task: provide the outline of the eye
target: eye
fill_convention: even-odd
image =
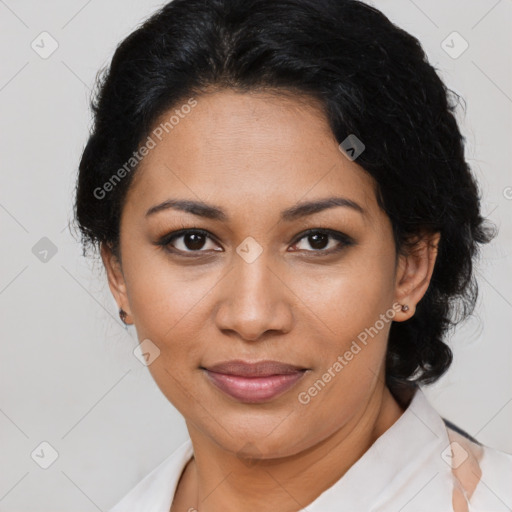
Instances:
[[[189,228],[173,232],[166,235],[156,242],[156,245],[164,247],[166,251],[181,255],[193,255],[193,253],[206,253],[212,250],[219,252],[223,251],[207,231]],[[316,229],[311,229],[306,232],[301,234],[291,246],[296,250],[303,250],[320,255],[324,255],[334,253],[340,251],[346,247],[354,244],[353,239],[343,233],[331,230],[318,228]],[[297,248],[300,244],[302,240],[306,241],[306,245],[312,246],[312,250],[305,248]]]
[[[298,250],[305,250],[309,252],[319,252],[322,254],[328,254],[340,251],[347,246],[353,245],[354,241],[346,235],[340,232],[324,229],[311,229],[301,235],[293,245],[293,247],[298,247],[303,239],[307,242],[302,245],[308,245],[314,249],[312,250],[299,248]]]
[[[205,231],[197,229],[188,229],[171,233],[165,236],[156,243],[170,252],[181,253],[208,252],[206,250],[211,250],[222,251],[222,249],[215,249],[216,245],[210,235]],[[207,246],[210,242],[210,247]]]

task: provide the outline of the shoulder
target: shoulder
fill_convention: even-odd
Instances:
[[[410,407],[414,417],[418,417],[424,424],[428,425],[437,438],[437,442],[433,443],[433,449],[444,462],[436,467],[449,481],[451,508],[456,512],[510,512],[512,508],[512,454],[485,445],[451,422],[441,416],[428,400],[421,388],[417,388],[407,407],[406,414]]]
[[[512,454],[484,445],[455,425],[443,419],[445,422],[450,443],[450,449],[446,451],[446,459],[451,464],[454,481],[454,491],[453,500],[454,510],[466,512],[485,510],[500,511],[508,511],[512,506]]]

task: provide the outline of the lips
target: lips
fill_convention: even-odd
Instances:
[[[275,361],[268,360],[251,363],[238,360],[234,360],[216,364],[208,367],[206,369],[213,372],[229,375],[233,375],[245,377],[265,377],[275,375],[286,375],[295,373],[305,369],[300,367]]]
[[[262,361],[251,363],[239,360],[232,360],[202,368],[211,384],[236,400],[248,403],[256,403],[268,401],[282,394],[294,386],[304,375],[308,369],[276,361]]]

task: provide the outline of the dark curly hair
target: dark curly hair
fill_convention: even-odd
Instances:
[[[478,292],[472,265],[480,244],[488,243],[495,235],[495,228],[481,216],[479,191],[464,156],[464,140],[453,114],[461,98],[446,87],[427,58],[418,40],[398,27],[377,9],[355,0],[175,0],[162,7],[118,46],[109,68],[97,76],[97,90],[91,102],[94,118],[93,130],[81,157],[76,193],[75,216],[80,231],[84,257],[88,248],[107,244],[119,258],[119,222],[123,203],[137,166],[112,186],[107,194],[97,192],[138,149],[160,116],[183,100],[213,89],[229,88],[244,92],[253,90],[296,93],[320,102],[338,143],[354,133],[366,146],[356,162],[375,179],[378,203],[391,220],[397,254],[409,247],[422,232],[441,232],[436,264],[427,292],[417,306],[415,315],[406,321],[391,323],[386,364],[386,380],[390,389],[432,383],[445,373],[452,361],[452,352],[443,339],[450,329],[473,312]]]

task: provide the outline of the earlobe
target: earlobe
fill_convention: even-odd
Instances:
[[[111,248],[106,244],[102,242],[100,251],[103,264],[107,273],[109,287],[113,296],[117,303],[119,309],[124,311],[127,315],[131,315],[130,311],[124,277],[119,259],[113,252]]]
[[[436,260],[440,238],[440,232],[433,233],[425,233],[412,244],[410,244],[406,254],[399,256],[398,270],[396,276],[396,287],[395,296],[397,301],[408,306],[405,311],[403,309],[398,312],[396,318],[397,321],[404,321],[414,316],[417,304],[425,294],[429,286]]]

